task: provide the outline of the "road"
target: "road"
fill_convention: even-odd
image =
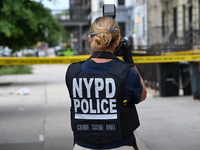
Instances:
[[[16,75],[0,76],[0,150],[72,150],[73,140],[70,125],[70,117],[69,113],[70,101],[64,79],[66,70],[69,65],[33,65],[33,74],[25,75]],[[138,112],[140,117],[141,125],[136,131],[136,136],[140,150],[200,150],[200,126],[200,101],[193,101],[192,96],[162,97],[153,97],[152,92],[148,92],[148,96],[145,101],[137,105]],[[31,92],[26,95],[17,95],[18,91],[26,87]]]
[[[67,65],[39,65],[37,66],[32,66],[34,74],[28,75],[18,75],[0,76],[0,150],[71,150],[73,142],[72,139],[72,134],[70,126],[69,113],[69,107],[70,103],[68,93],[64,81],[64,77]],[[27,95],[17,95],[18,91],[23,88],[27,88],[31,92]]]

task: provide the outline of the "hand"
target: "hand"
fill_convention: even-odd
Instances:
[[[131,43],[127,40],[126,39],[122,39],[121,43],[122,41],[122,46],[121,47],[123,51],[123,60],[129,64],[133,65],[134,66],[135,65],[133,60],[132,57],[132,47]]]

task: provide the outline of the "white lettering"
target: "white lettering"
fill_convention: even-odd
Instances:
[[[77,78],[79,79],[73,78],[73,98],[78,98],[76,97],[83,98],[83,89],[85,89],[86,90],[87,98],[91,98],[91,90],[93,85],[95,89],[95,98],[99,98],[100,92],[106,90],[104,91],[106,92],[101,94],[105,94],[105,98],[113,98],[115,96],[116,92],[116,85],[114,79],[110,78],[105,78],[105,82],[103,79],[104,78],[90,78],[88,81],[87,78]]]
[[[87,124],[77,124],[77,130],[89,130],[89,125]]]
[[[81,107],[80,106],[80,101],[78,99],[74,99],[74,106],[75,112],[77,112],[77,108]]]
[[[100,113],[107,114],[116,114],[117,112],[116,99],[105,99],[99,100],[101,99],[96,99],[96,102],[95,99],[88,99],[90,100],[84,99],[81,100],[77,99],[72,100],[74,101],[74,109],[76,114],[79,111],[77,110],[81,110],[80,114],[87,114],[85,113],[94,114],[102,114]]]
[[[90,78],[89,83],[86,78],[83,78],[84,83],[87,91],[87,98],[91,98],[91,88],[94,78]]]
[[[107,78],[105,79],[106,89],[106,98],[110,98],[114,97],[116,92],[116,88],[114,80],[111,78]],[[111,85],[111,91],[109,91],[109,85]]]
[[[104,86],[104,82],[102,78],[96,78],[95,81],[95,97],[98,98],[99,98],[99,92],[103,90]]]
[[[78,93],[78,97],[80,98],[84,97],[82,95],[83,92],[82,91],[82,78],[79,78],[79,82],[77,84],[77,79],[75,78],[73,78],[73,97],[76,98],[76,91]]]
[[[91,127],[92,125],[92,130],[104,130],[103,125],[101,124],[92,124]]]
[[[110,99],[109,101],[110,109],[110,113],[116,113],[117,112],[116,107],[116,99]]]
[[[92,99],[90,99],[90,113],[96,113],[96,110],[93,109],[93,106]]]
[[[81,109],[83,113],[87,113],[89,110],[89,105],[87,100],[85,99],[84,98],[81,102]],[[85,109],[84,107],[85,104]]]
[[[105,99],[104,98],[101,102],[101,109],[103,113],[108,113],[108,108],[104,107],[105,105],[103,104],[108,104],[108,101]],[[105,108],[106,108],[106,109],[105,110]]]
[[[115,124],[106,124],[106,130],[115,130]]]
[[[100,103],[98,98],[97,101],[97,113],[100,113]]]

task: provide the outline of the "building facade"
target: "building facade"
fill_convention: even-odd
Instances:
[[[71,47],[73,50],[75,55],[81,54],[85,54],[89,53],[85,50],[85,42],[86,36],[85,38],[86,33],[89,29],[91,23],[91,19],[90,15],[91,11],[91,0],[69,0],[69,5],[70,7],[68,11],[67,9],[65,13],[63,16],[59,21],[65,28],[69,33],[70,31],[70,36],[71,42],[70,40],[71,46]]]
[[[161,0],[162,10],[162,31],[163,41],[166,43],[170,43],[172,51],[185,50],[197,48],[199,48],[200,42],[199,43],[200,33],[200,0],[175,0],[177,1],[171,0]]]
[[[200,0],[70,0],[70,5],[69,14],[63,22],[61,23],[65,26],[66,30],[70,31],[71,35],[72,48],[75,50],[75,54],[84,54],[89,52],[85,48],[85,40],[90,26],[93,21],[99,16],[103,16],[102,12],[102,8],[103,4],[115,4],[116,8],[116,20],[119,24],[121,31],[122,37],[128,38],[133,45],[133,49],[151,50],[158,52],[165,52],[186,50],[191,49],[198,48],[200,44],[200,35]]]
[[[116,20],[119,24],[121,31],[122,38],[123,37],[132,35],[132,28],[133,24],[131,20],[132,20],[132,10],[133,12],[132,4],[132,0],[92,0],[91,17],[91,23],[98,17],[103,16],[103,14],[102,10],[103,4],[114,4],[116,7]]]
[[[148,50],[152,50],[162,52],[178,51],[194,49],[195,48],[199,48],[200,42],[199,44],[200,15],[200,0],[134,0],[133,9],[134,23],[133,28],[133,32],[134,42],[136,46],[135,49],[139,48],[139,49],[143,48]]]

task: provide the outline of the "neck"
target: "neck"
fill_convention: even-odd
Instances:
[[[95,49],[95,51],[96,51],[109,52],[114,53],[114,50],[112,49]]]
[[[91,60],[95,61],[97,63],[105,63],[113,60],[114,59],[110,59],[98,58],[91,58]]]

